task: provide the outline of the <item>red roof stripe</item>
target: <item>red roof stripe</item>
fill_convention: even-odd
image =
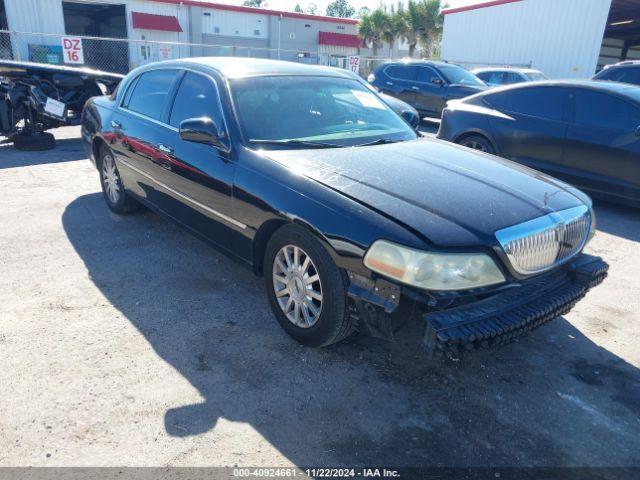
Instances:
[[[359,37],[357,35],[332,32],[319,31],[319,44],[324,45],[338,46],[347,47],[352,47],[356,48],[360,46],[361,42]]]
[[[450,14],[457,13],[479,9],[484,8],[518,2],[519,2],[524,0],[494,0],[487,2],[469,5],[461,7],[455,8],[451,8],[442,10],[442,15],[446,15]]]
[[[168,16],[136,12],[132,12],[133,28],[153,30],[175,32],[182,32],[182,29],[177,18],[173,16]]]
[[[332,17],[274,10],[252,7],[216,3],[212,2],[192,0],[149,0],[155,2],[173,4],[178,5],[195,6],[221,10],[242,12],[246,13],[259,14],[274,16],[281,16],[286,17],[329,22],[349,24],[358,24],[358,20],[349,18]]]

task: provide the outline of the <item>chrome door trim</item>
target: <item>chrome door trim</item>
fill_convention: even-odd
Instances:
[[[150,180],[157,185],[178,197],[207,212],[208,212],[233,225],[242,229],[246,229],[247,225],[201,203],[189,196],[170,187],[164,183],[159,181],[149,174],[132,165],[128,162],[119,158],[118,161],[127,167]]]

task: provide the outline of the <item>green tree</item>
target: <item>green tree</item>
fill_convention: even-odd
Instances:
[[[360,20],[358,27],[358,33],[361,39],[372,48],[374,57],[378,57],[378,51],[382,46],[384,41],[383,37],[388,24],[388,14],[381,8],[377,8],[377,9],[363,16]]]
[[[356,18],[361,18],[364,16],[369,14],[370,13],[370,9],[368,7],[364,6],[357,11]]]
[[[442,17],[440,14],[441,5],[439,0],[408,0],[405,8],[398,8],[396,15],[401,16],[403,21],[399,22],[400,30],[398,37],[406,41],[409,47],[409,56],[414,56],[417,46],[420,45],[423,55],[428,57],[432,56],[435,48],[439,43],[442,30]]]
[[[294,9],[294,12],[301,13],[303,13],[303,9],[301,7],[297,2]]]
[[[404,14],[404,6],[400,1],[396,9],[393,5],[388,13],[385,8],[386,17],[383,28],[382,34],[382,38],[389,46],[389,55],[393,56],[393,45],[397,39],[401,38],[406,28]]]
[[[243,3],[244,6],[255,7],[261,7],[263,0],[245,0]]]
[[[347,0],[335,0],[327,6],[326,13],[327,16],[336,17],[349,18],[353,17],[355,13],[355,9],[349,4]]]
[[[305,13],[313,15],[315,15],[318,7],[317,4],[313,3],[309,3],[306,8]]]

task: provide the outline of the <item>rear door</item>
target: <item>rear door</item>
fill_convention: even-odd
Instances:
[[[157,149],[165,133],[166,126],[164,122],[170,107],[172,94],[183,72],[176,69],[161,69],[144,72],[129,85],[121,104],[111,121],[113,143],[111,147],[115,154],[117,163],[126,188],[160,208],[164,208],[163,199],[154,180],[158,175],[165,153]]]
[[[528,166],[554,174],[561,170],[564,142],[568,125],[566,120],[568,113],[569,92],[567,88],[550,86],[516,88],[498,94],[500,104],[495,107],[505,114],[488,117],[492,132],[500,155]]]
[[[446,103],[445,96],[445,91],[447,83],[434,68],[427,66],[418,66],[417,81],[416,88],[412,88],[414,92],[413,97],[414,107],[419,110],[439,117]]]
[[[627,99],[607,93],[589,89],[575,88],[572,92],[573,117],[567,132],[566,147],[563,158],[564,165],[570,170],[568,174],[576,185],[595,191],[606,191],[615,195],[640,199],[640,138],[637,134],[640,126],[640,107]]]
[[[386,78],[381,88],[382,91],[402,100],[408,103],[419,110],[415,104],[414,94],[417,88],[416,83],[416,79],[418,71],[418,67],[413,65],[389,65],[383,70]]]

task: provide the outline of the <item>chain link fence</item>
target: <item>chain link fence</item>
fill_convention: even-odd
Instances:
[[[346,69],[349,65],[348,56],[302,48],[297,50],[203,43],[185,43],[113,38],[72,36],[81,39],[80,48],[81,54],[70,56],[63,44],[66,35],[0,30],[0,59],[34,62],[56,65],[82,66],[112,72],[125,74],[135,67],[149,63],[171,59],[206,56],[243,57],[254,58],[277,59],[315,65],[323,65]],[[394,58],[380,56],[374,57],[360,55],[359,74],[365,78],[379,65]]]

